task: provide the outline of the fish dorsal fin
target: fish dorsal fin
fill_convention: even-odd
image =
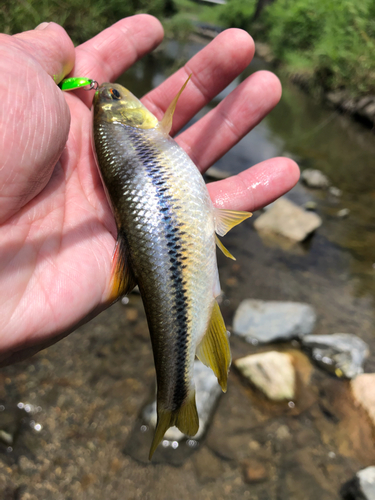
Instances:
[[[149,455],[149,460],[151,460],[153,454],[163,438],[166,431],[171,427],[175,425],[182,433],[189,436],[193,436],[198,432],[199,424],[199,419],[196,406],[195,397],[195,390],[192,388],[189,393],[187,400],[184,403],[178,410],[174,411],[159,409],[158,407],[158,418],[155,432]]]
[[[225,256],[233,260],[237,260],[236,259],[228,250],[222,243],[219,239],[217,235],[215,235],[215,239],[217,247],[222,251]]]
[[[239,224],[248,218],[252,216],[252,213],[244,211],[235,211],[215,208],[215,231],[219,236],[223,236],[230,230],[235,226]]]
[[[111,283],[110,302],[114,301],[120,296],[129,294],[137,284],[136,280],[129,264],[128,253],[126,244],[124,234],[119,230],[116,244],[112,260]]]
[[[208,329],[205,335],[197,348],[196,355],[200,361],[213,370],[223,391],[226,392],[227,388],[227,376],[231,361],[231,356],[227,332],[218,303],[215,301]]]
[[[165,135],[168,135],[172,127],[173,116],[174,114],[178,99],[185,88],[192,75],[193,74],[190,74],[178,93],[168,107],[162,119],[159,123],[159,126]]]

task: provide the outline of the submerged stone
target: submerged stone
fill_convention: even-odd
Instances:
[[[288,354],[271,351],[269,352],[251,355],[239,359],[234,362],[236,367],[246,379],[264,393],[270,399],[274,401],[291,400],[295,398],[295,370],[293,365],[291,356]]]
[[[196,404],[199,417],[199,429],[197,433],[193,438],[198,441],[204,434],[207,428],[218,398],[222,392],[221,388],[212,370],[201,363],[197,359],[194,364],[194,380],[196,388]],[[166,433],[164,437],[163,446],[169,446],[187,437],[175,427],[171,427]],[[155,428],[157,420],[156,405],[155,401],[146,407],[143,412],[143,417],[146,424]]]
[[[319,170],[315,169],[305,169],[301,174],[301,179],[308,187],[320,189],[327,189],[330,184],[329,180],[326,175]]]
[[[344,500],[375,500],[375,466],[370,466],[357,472],[353,479],[349,481],[342,487],[341,491],[341,495]]]
[[[233,330],[235,334],[241,336],[248,342],[253,344],[264,343],[301,337],[310,334],[313,330],[316,320],[316,315],[313,307],[307,304],[294,302],[268,301],[264,301],[253,299],[245,299],[240,305],[236,311],[233,323]]]
[[[254,225],[257,231],[266,233],[268,232],[275,233],[294,241],[299,242],[305,240],[307,236],[317,229],[322,223],[321,219],[315,212],[307,211],[285,198],[280,198],[271,205],[266,212],[262,214],[255,220]]]
[[[308,348],[312,353],[312,358],[320,365],[340,377],[353,378],[363,372],[363,364],[369,353],[368,345],[361,339],[355,335],[344,333],[338,333],[330,335],[309,335],[304,337],[301,341],[304,347]]]

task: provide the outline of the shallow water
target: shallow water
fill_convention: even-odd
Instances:
[[[298,376],[298,392],[294,405],[270,403],[245,383],[234,369],[230,372],[227,394],[221,397],[210,427],[204,439],[193,448],[181,444],[177,450],[158,450],[152,463],[146,461],[152,432],[141,432],[141,410],[153,398],[155,374],[147,326],[140,297],[132,293],[128,305],[118,303],[64,340],[26,361],[3,370],[0,375],[0,431],[0,498],[41,500],[48,499],[196,499],[337,499],[342,486],[358,469],[375,463],[373,431],[365,414],[353,404],[347,382],[335,378],[310,363],[296,343],[272,346],[292,353]],[[340,198],[298,185],[289,196],[298,203],[315,200],[324,224],[308,242],[286,249],[276,240],[263,241],[253,227],[253,220],[248,220],[225,237],[225,244],[237,258],[236,263],[218,255],[223,297],[221,307],[229,330],[235,310],[243,298],[305,301],[313,305],[319,315],[315,333],[351,332],[369,342],[372,353],[365,366],[366,372],[375,371],[374,298],[375,170],[373,166],[375,139],[373,134],[348,118],[326,109],[291,84],[284,82],[283,100],[270,115],[218,163],[218,167],[235,173],[273,155],[288,154],[298,159],[302,167],[320,168],[343,193]],[[149,90],[199,48],[199,43],[182,45],[169,42],[155,58],[149,57],[135,66],[124,78],[124,83],[139,96]],[[233,359],[269,348],[256,348],[232,336]],[[347,219],[339,219],[336,214],[342,207],[351,209]],[[247,72],[264,67],[257,59]]]

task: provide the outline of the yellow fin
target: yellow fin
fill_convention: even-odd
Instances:
[[[231,229],[235,226],[239,224],[248,218],[252,216],[252,213],[243,211],[236,211],[220,209],[215,208],[215,230],[218,235],[223,236]]]
[[[222,251],[225,256],[233,260],[237,260],[236,259],[228,250],[222,243],[219,239],[217,235],[215,235],[215,238],[216,244],[221,251]]]
[[[115,301],[120,296],[129,294],[137,284],[134,276],[128,261],[127,250],[124,236],[121,231],[119,231],[115,249],[113,254],[111,278],[111,288],[109,301]]]
[[[169,428],[175,425],[183,433],[187,435],[192,436],[197,433],[199,426],[199,419],[196,406],[195,397],[195,391],[192,389],[186,402],[182,405],[180,409],[174,412],[167,410],[158,410],[158,417],[157,424],[149,455],[149,459],[150,461],[157,447],[163,439],[164,435]]]
[[[190,74],[180,90],[168,107],[161,121],[160,120],[159,126],[162,130],[165,135],[168,135],[172,127],[173,116],[174,114],[178,99],[185,88],[192,75],[193,74]]]
[[[213,370],[223,391],[226,392],[227,388],[227,377],[231,361],[231,356],[227,332],[221,312],[218,303],[215,301],[209,326],[207,331],[197,349],[196,355],[200,361]]]

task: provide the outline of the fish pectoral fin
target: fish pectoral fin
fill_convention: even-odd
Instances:
[[[228,231],[248,218],[252,216],[252,213],[244,211],[235,211],[215,208],[215,214],[214,212],[215,222],[215,229],[216,233],[220,236],[224,236]]]
[[[112,301],[116,300],[120,296],[129,294],[137,284],[136,280],[129,263],[128,258],[127,249],[123,233],[119,230],[116,244],[112,260],[111,283],[110,300]]]
[[[218,303],[215,301],[208,329],[205,335],[197,348],[196,355],[200,361],[213,370],[223,391],[226,392],[227,388],[227,377],[231,361],[231,356],[227,332],[221,312]]]
[[[158,417],[157,424],[149,455],[149,459],[150,461],[157,447],[163,439],[165,433],[170,427],[175,426],[185,435],[192,436],[198,432],[199,424],[199,419],[196,406],[195,397],[195,390],[191,390],[185,403],[177,410],[173,412],[168,410],[158,410]]]
[[[217,247],[222,251],[225,256],[233,260],[237,260],[236,259],[228,250],[222,243],[219,239],[217,235],[215,233],[215,239]]]
[[[168,135],[172,127],[173,116],[174,114],[178,99],[185,88],[192,75],[193,74],[190,74],[180,90],[168,107],[162,119],[159,123],[159,127],[165,135]]]

